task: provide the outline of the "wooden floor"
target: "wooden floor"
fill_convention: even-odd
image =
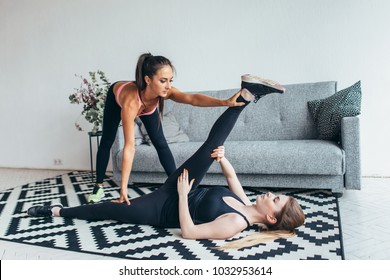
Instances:
[[[342,226],[345,255],[346,260],[390,260],[390,178],[368,178],[366,177],[362,179],[362,190],[359,191],[353,190],[346,191],[343,196],[339,201]],[[101,259],[108,260],[113,258],[103,256],[72,252],[61,250],[45,248],[37,246],[17,244],[12,242],[0,241],[0,260],[35,260],[39,259],[48,260],[54,259],[59,260],[94,260]],[[16,169],[0,168],[0,190],[6,189],[28,183],[62,174],[69,172],[67,171]]]

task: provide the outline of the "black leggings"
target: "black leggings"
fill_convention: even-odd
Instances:
[[[192,187],[192,191],[197,187],[205,175],[214,160],[210,155],[214,149],[223,144],[233,128],[240,114],[249,102],[245,101],[241,96],[236,100],[239,102],[245,102],[246,105],[241,107],[230,107],[217,119],[212,128],[207,139],[201,147],[173,173],[172,173],[161,187],[155,191],[146,195],[132,199],[130,205],[110,202],[105,202],[98,204],[92,204],[69,208],[65,208],[60,211],[60,215],[63,217],[75,218],[87,220],[102,220],[111,219],[126,223],[150,225],[165,227],[177,226],[178,216],[179,217],[177,203],[178,199],[177,190],[177,179],[185,167],[189,172],[189,179],[196,179]]]
[[[100,143],[97,154],[96,167],[96,183],[103,183],[104,178],[109,160],[111,148],[115,139],[119,124],[121,120],[121,107],[117,104],[113,90],[114,84],[112,84],[108,91],[104,109],[102,137]],[[145,126],[152,143],[156,149],[161,163],[165,171],[168,176],[176,170],[176,164],[163,132],[162,126],[159,121],[158,110],[156,109],[151,115],[139,116]]]

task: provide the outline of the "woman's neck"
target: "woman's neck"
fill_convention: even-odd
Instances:
[[[152,92],[149,88],[147,88],[141,92],[140,93],[142,100],[145,104],[150,104],[156,102],[156,101],[158,98],[158,96]]]
[[[260,223],[264,223],[266,220],[265,216],[263,214],[259,213],[258,208],[257,210],[256,205],[252,204],[254,205],[247,205],[243,210],[244,213],[243,213],[250,223],[251,224]]]

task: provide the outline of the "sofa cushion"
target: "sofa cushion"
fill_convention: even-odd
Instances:
[[[338,141],[340,140],[341,120],[344,117],[353,117],[360,114],[361,106],[361,90],[360,81],[353,85],[336,93],[333,95],[324,99],[313,100],[308,102],[308,107],[318,130],[319,139]]]
[[[232,164],[238,174],[289,174],[294,175],[298,174],[313,175],[343,175],[345,171],[344,164],[344,152],[334,142],[319,140],[293,140],[291,141],[228,141],[225,143],[226,151],[226,156]],[[133,166],[133,171],[154,172],[164,172],[158,159],[156,150],[152,147],[147,145],[139,145],[136,150]],[[202,144],[202,142],[187,142],[169,145],[175,158],[177,166],[181,165],[184,161],[192,155]],[[209,170],[210,173],[220,173],[221,171],[219,164],[214,163]],[[122,158],[121,154],[116,158],[118,167],[120,165]]]
[[[283,140],[279,141],[230,141],[226,143],[226,156],[231,162],[237,173],[252,174],[278,174],[295,175],[299,174],[306,175],[342,175],[345,173],[344,160],[345,156],[343,150],[333,142],[318,140]]]

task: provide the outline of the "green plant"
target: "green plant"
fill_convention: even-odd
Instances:
[[[107,94],[110,84],[103,71],[99,70],[95,72],[89,72],[90,81],[82,76],[78,74],[74,75],[82,80],[81,84],[79,88],[75,88],[75,92],[69,96],[70,104],[83,104],[83,109],[81,113],[85,118],[88,122],[94,125],[92,131],[94,132],[98,131],[101,125],[103,120],[103,116],[104,106]],[[82,131],[82,128],[76,121],[75,125],[78,130]]]

